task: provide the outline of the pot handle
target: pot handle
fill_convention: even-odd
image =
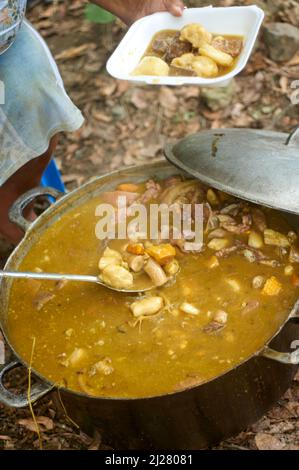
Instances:
[[[290,353],[283,352],[279,352],[271,348],[267,347],[265,348],[261,354],[261,356],[266,358],[271,359],[284,364],[295,365],[299,365],[299,343],[297,340],[295,343],[294,341],[294,351]],[[297,349],[295,349],[296,346]]]
[[[31,223],[24,218],[23,213],[25,208],[36,198],[43,195],[50,196],[56,200],[62,197],[65,194],[53,188],[47,187],[38,187],[31,190],[22,195],[20,198],[18,198],[12,206],[9,212],[9,220],[20,228],[25,232],[27,231],[31,224]]]
[[[17,361],[13,361],[2,368],[0,372],[0,402],[7,406],[15,408],[21,408],[29,406],[29,402],[27,394],[25,393],[18,395],[12,393],[4,386],[3,381],[5,374],[14,369],[23,365]],[[41,382],[40,382],[33,385],[31,389],[30,402],[32,403],[41,398],[51,391],[55,386]]]

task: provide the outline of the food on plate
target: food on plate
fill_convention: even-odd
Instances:
[[[230,370],[263,348],[285,321],[298,298],[299,278],[299,247],[297,234],[280,213],[238,199],[194,180],[189,180],[178,174],[165,179],[150,179],[138,184],[133,177],[104,193],[99,186],[99,192],[54,222],[40,237],[37,244],[33,246],[19,266],[22,271],[45,271],[83,273],[99,276],[112,286],[124,288],[153,287],[142,294],[117,293],[98,285],[68,282],[60,283],[25,280],[13,280],[8,309],[8,329],[10,340],[17,352],[29,362],[32,351],[32,337],[36,342],[31,366],[53,383],[90,395],[109,397],[144,397],[169,393],[210,380]],[[191,204],[191,222],[194,222],[195,204],[203,204],[203,245],[199,251],[186,251],[185,238],[177,239],[172,226],[164,238],[161,230],[154,239],[149,231],[137,229],[123,239],[107,240],[104,244],[95,237],[95,208],[108,199],[117,207],[117,198],[125,193],[134,197],[129,204],[142,201],[149,211],[151,203],[170,205],[180,212],[185,204]]]
[[[158,57],[146,56],[141,61],[134,71],[132,75],[145,75],[164,76],[168,76],[169,74],[169,67],[167,63]]]
[[[203,44],[199,49],[199,53],[203,56],[207,57],[211,59],[216,62],[216,64],[226,67],[232,66],[233,62],[233,57],[228,54],[216,48],[209,44]]]
[[[243,49],[243,38],[238,36],[228,35],[214,35],[208,31],[200,24],[195,23],[184,26],[181,31],[171,30],[162,30],[155,34],[147,50],[139,63],[132,73],[134,75],[165,76],[196,76],[206,78],[213,78],[225,75],[234,68]]]
[[[200,56],[196,56],[193,54],[186,54],[182,56],[173,60],[171,64],[177,68],[180,68],[188,70],[189,69],[194,72],[197,76],[209,78],[210,77],[216,77],[218,74],[218,67],[215,61],[208,57]]]
[[[198,48],[202,46],[202,45],[206,43],[210,44],[212,40],[212,34],[207,31],[202,25],[195,23],[194,24],[190,24],[182,28],[180,35],[181,42],[182,41],[186,41],[190,43],[193,47],[194,48]]]

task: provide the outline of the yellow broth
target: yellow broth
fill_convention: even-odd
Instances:
[[[177,249],[177,256],[181,269],[173,285],[156,289],[157,295],[162,295],[168,307],[159,314],[139,320],[132,315],[129,306],[136,298],[129,295],[116,293],[96,285],[68,282],[65,286],[47,282],[18,280],[13,281],[9,303],[8,324],[10,340],[18,353],[29,363],[34,338],[33,368],[58,385],[97,396],[122,397],[144,397],[172,392],[210,379],[231,369],[262,348],[287,318],[298,296],[298,290],[291,281],[294,277],[285,274],[285,266],[289,265],[288,254],[280,256],[280,266],[274,267],[247,261],[243,255],[234,253],[227,257],[219,258],[219,267],[209,268],[208,264],[215,251],[207,247],[202,253],[184,254]],[[19,269],[25,271],[40,269],[46,272],[75,273],[97,275],[102,246],[95,236],[95,208],[101,201],[101,197],[97,197],[71,210],[44,232],[20,265]],[[274,275],[282,287],[278,295],[270,296],[252,286],[253,278],[258,275],[267,279]],[[204,331],[204,327],[211,322],[215,311],[222,309],[228,313],[228,322],[221,331],[209,334]],[[268,226],[287,235],[290,228],[279,213],[264,208]],[[193,304],[201,312],[197,315],[186,314],[178,308],[183,301]],[[84,354],[77,365],[71,366],[66,361],[76,350],[83,350]],[[39,311],[36,307],[36,298],[51,293],[52,297]],[[278,259],[277,248],[266,246],[262,250],[271,258]],[[244,313],[244,306],[253,301],[259,301],[259,307]],[[107,367],[100,371],[92,369],[93,365],[103,360]],[[246,243],[248,233],[232,237]],[[238,293],[228,281],[237,282],[240,288]],[[224,195],[221,207],[231,203]],[[113,245],[120,248],[124,241],[114,241]],[[294,271],[298,276],[298,265],[292,264]],[[140,192],[145,190],[141,184]]]

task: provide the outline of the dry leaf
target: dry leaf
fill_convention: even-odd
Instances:
[[[285,444],[277,438],[276,437],[269,434],[263,433],[258,433],[255,437],[255,441],[256,445],[259,450],[282,450],[285,446]]]
[[[4,365],[5,363],[5,345],[3,337],[0,331],[0,365]]]
[[[76,181],[78,185],[79,186],[82,182],[84,180],[84,176],[83,176],[80,174],[70,174],[66,175],[63,175],[62,178],[63,182],[66,183],[70,183]]]
[[[145,109],[148,107],[148,103],[145,98],[145,94],[144,89],[139,88],[135,88],[132,93],[131,98],[131,103],[138,109]]]
[[[289,66],[295,66],[299,65],[299,52],[297,53],[296,53],[294,57],[288,62],[287,63],[286,65]]]
[[[76,58],[82,55],[88,50],[91,48],[93,49],[97,48],[95,43],[88,43],[80,46],[74,47],[67,49],[56,55],[55,54],[55,59],[58,60],[67,60],[71,59]]]
[[[40,427],[40,430],[43,432],[50,430],[53,430],[54,426],[53,420],[47,417],[43,416],[39,416],[35,418],[37,422]],[[35,423],[34,422],[32,418],[27,418],[29,419],[22,419],[18,420],[18,424],[33,432],[37,432]]]
[[[112,116],[110,115],[108,115],[100,111],[95,108],[92,108],[91,110],[91,114],[93,118],[94,118],[98,121],[108,123],[112,121]]]
[[[163,108],[169,110],[174,111],[177,109],[178,105],[178,99],[175,95],[173,89],[166,87],[162,86],[159,93],[159,101],[160,103]]]

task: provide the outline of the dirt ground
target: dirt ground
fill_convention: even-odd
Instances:
[[[224,127],[247,127],[289,131],[299,122],[299,106],[292,105],[290,98],[292,92],[291,83],[299,77],[299,54],[287,63],[278,64],[270,59],[262,36],[248,66],[235,80],[231,87],[215,94],[194,86],[173,88],[133,86],[126,82],[118,81],[108,76],[105,70],[105,62],[125,31],[125,27],[118,21],[106,26],[90,23],[84,19],[82,1],[72,0],[45,4],[36,0],[28,13],[28,17],[46,40],[59,66],[67,90],[86,118],[83,128],[72,134],[62,135],[55,156],[68,190],[74,189],[92,177],[120,167],[137,164],[162,158],[164,143],[204,129]],[[272,410],[257,423],[236,437],[220,444],[219,449],[299,450],[299,375],[297,374],[292,387]],[[96,435],[89,437],[75,428],[62,413],[57,413],[50,397],[41,401],[33,407],[40,427],[43,449],[104,449],[105,436]],[[0,449],[38,449],[39,443],[29,410],[14,410],[0,405]],[[267,10],[267,21],[282,21],[299,25],[299,9],[298,0],[256,1]],[[3,265],[11,249],[3,240],[0,244],[0,264]],[[216,2],[191,2],[195,4],[212,3],[216,5],[249,4],[253,2],[224,0]],[[12,388],[25,384],[25,377],[21,376],[10,380]]]

